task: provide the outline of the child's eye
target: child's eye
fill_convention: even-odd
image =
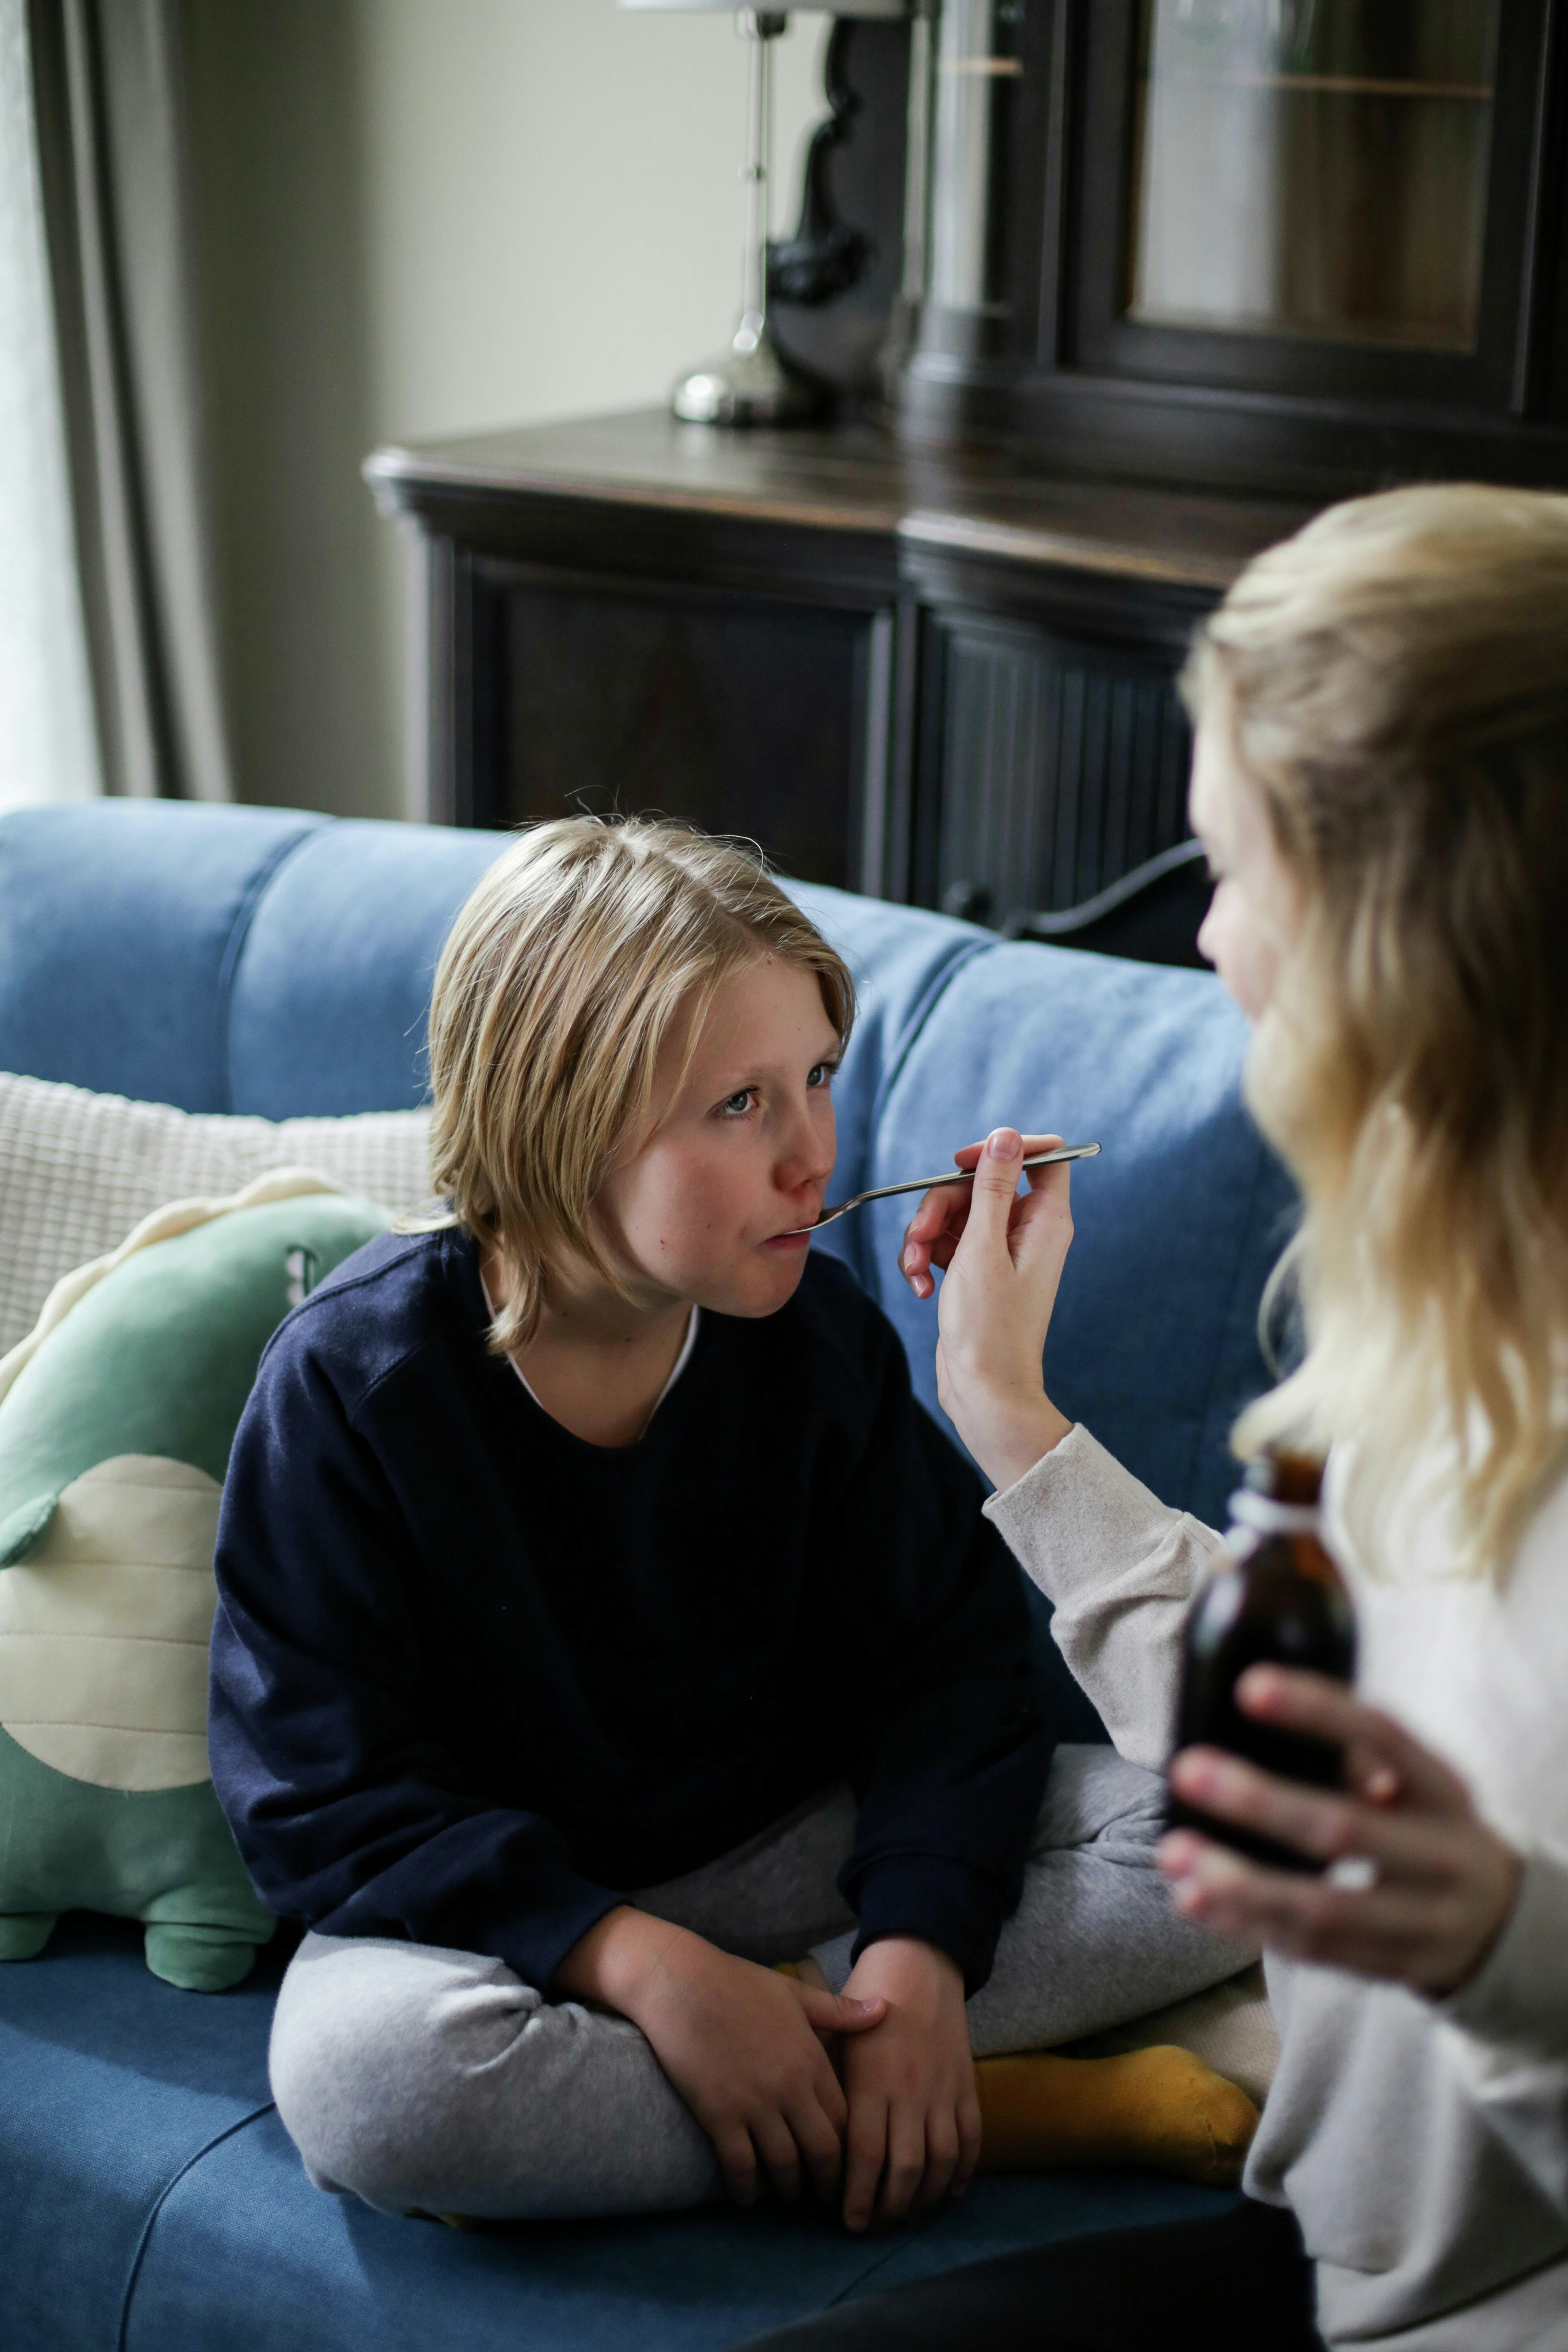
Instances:
[[[808,1073],[806,1081],[808,1088],[822,1088],[829,1087],[837,1068],[837,1063],[822,1062],[813,1066]]]
[[[731,1118],[743,1117],[752,1103],[757,1089],[748,1087],[738,1091],[723,1100],[718,1107],[719,1115],[723,1118]]]

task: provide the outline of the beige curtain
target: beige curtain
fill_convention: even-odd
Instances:
[[[224,800],[233,797],[217,646],[213,547],[195,314],[195,278],[184,121],[180,0],[29,0],[28,22],[43,196],[64,394],[72,504],[105,784],[111,793]]]

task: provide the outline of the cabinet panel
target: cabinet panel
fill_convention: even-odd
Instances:
[[[1114,374],[1240,387],[1302,398],[1434,402],[1504,414],[1519,400],[1518,367],[1535,260],[1532,192],[1545,165],[1533,122],[1545,65],[1546,8],[1537,0],[1498,10],[1494,1],[1335,0],[1314,8],[1117,3],[1089,11],[1080,48],[1078,249],[1070,305],[1072,360]]]
[[[972,458],[957,473],[857,424],[778,434],[704,435],[657,413],[530,430],[426,452],[384,451],[370,469],[389,510],[413,517],[424,535],[428,761],[418,813],[458,824],[502,825],[574,809],[659,810],[758,839],[787,873],[929,906],[957,890],[962,908],[1024,936],[1084,936],[1113,951],[1191,957],[1189,906],[1152,929],[1143,893],[1170,880],[1150,862],[1181,858],[1189,737],[1173,684],[1198,624],[1248,558],[1305,520],[1300,508],[1030,478],[1011,459]]]
[[[753,837],[784,873],[850,888],[859,886],[868,761],[885,756],[886,727],[872,720],[873,674],[880,670],[878,615],[742,594],[714,595],[629,584],[624,592],[521,581],[489,566],[489,614],[475,614],[476,707],[482,721],[475,746],[474,823],[505,824],[581,811],[658,812],[688,819],[707,830]]]
[[[935,768],[934,814],[925,894],[952,911],[995,923],[1021,908],[1051,911],[1079,904],[1187,835],[1185,801],[1191,735],[1169,667],[1011,622],[950,614],[931,624],[926,751]]]

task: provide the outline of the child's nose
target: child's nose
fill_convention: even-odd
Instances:
[[[810,1183],[825,1183],[832,1172],[836,1159],[836,1142],[833,1137],[822,1137],[808,1121],[804,1123],[798,1139],[792,1139],[793,1148],[785,1155],[779,1170],[779,1181],[784,1190],[794,1191]]]

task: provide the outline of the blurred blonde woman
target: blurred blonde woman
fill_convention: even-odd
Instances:
[[[1307,1339],[1300,1367],[1243,1418],[1238,1450],[1282,1439],[1330,1451],[1330,1521],[1361,1612],[1362,1665],[1355,1696],[1317,1678],[1257,1668],[1238,1686],[1250,1713],[1343,1744],[1349,1781],[1342,1797],[1289,1786],[1211,1750],[1175,1762],[1174,1785],[1198,1810],[1266,1831],[1337,1873],[1275,1874],[1185,1831],[1166,1838],[1161,1864],[1184,1915],[1264,1948],[1284,2051],[1246,2173],[1251,2198],[1295,2212],[1317,2272],[1317,2326],[1327,2343],[1453,2352],[1568,2347],[1568,499],[1471,487],[1426,487],[1342,504],[1251,565],[1200,635],[1186,683],[1198,730],[1191,811],[1216,878],[1201,944],[1255,1025],[1247,1091],[1262,1126],[1300,1179],[1305,1215],[1289,1259]],[[922,1297],[945,1266],[938,1312],[942,1401],[996,1489],[986,1512],[1056,1606],[1057,1638],[1126,1759],[1153,1767],[1165,1753],[1183,1613],[1217,1538],[1162,1504],[1049,1402],[1040,1357],[1070,1236],[1066,1168],[1044,1172],[1016,1200],[1021,1138],[1004,1129],[960,1156],[980,1169],[966,1222],[948,1193],[929,1195],[908,1232],[903,1271]],[[993,2284],[946,2281],[900,2346],[1012,2342]],[[1058,2342],[1044,2256],[1010,2277],[1037,2352]],[[1205,2312],[1203,2278],[1176,2265],[1162,2290],[1166,2324]],[[881,2343],[868,2322],[822,2340]]]

